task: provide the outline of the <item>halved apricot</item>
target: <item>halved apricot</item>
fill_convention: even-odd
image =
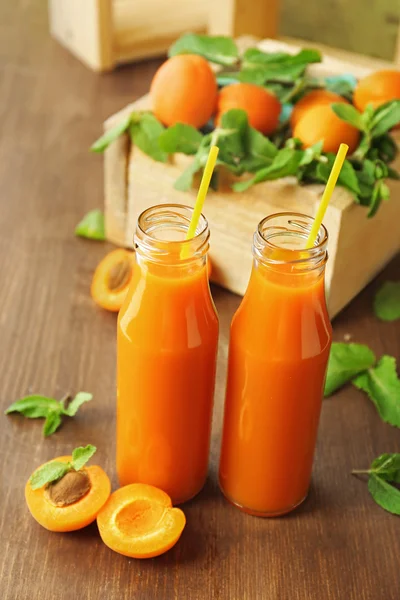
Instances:
[[[116,552],[132,558],[151,558],[163,554],[175,545],[181,535],[186,523],[185,515],[180,509],[172,507],[171,499],[165,492],[150,485],[138,483],[134,483],[123,487],[114,492],[97,516],[97,522],[102,540],[107,546]]]
[[[94,273],[91,288],[91,295],[93,299],[98,305],[107,310],[114,312],[119,312],[127,293],[133,270],[135,263],[135,252],[120,248],[107,254],[98,265]]]
[[[68,503],[63,506],[64,502],[60,501],[60,488],[57,494],[49,493],[49,486],[33,490],[29,479],[25,487],[25,496],[28,507],[34,519],[46,529],[56,532],[66,532],[78,530],[88,525],[94,521],[99,511],[110,496],[111,488],[110,480],[104,471],[98,466],[87,466],[74,473],[85,481],[77,483],[70,485],[69,494],[75,494],[78,499],[74,500],[74,495],[70,497],[71,502],[67,499]],[[72,460],[72,456],[62,456],[44,464],[55,461],[68,463]]]

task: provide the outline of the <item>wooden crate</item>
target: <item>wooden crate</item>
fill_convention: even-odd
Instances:
[[[213,264],[213,281],[238,294],[243,294],[246,288],[252,264],[251,246],[253,233],[259,221],[267,215],[283,211],[292,211],[314,215],[324,187],[320,185],[299,186],[294,178],[287,178],[276,181],[260,183],[244,193],[232,192],[230,186],[234,178],[230,173],[222,173],[221,182],[218,192],[209,191],[204,211],[211,227],[211,245],[210,254]],[[368,220],[366,209],[356,204],[348,191],[339,186],[335,191],[324,221],[329,233],[329,258],[326,274],[328,305],[331,317],[335,316],[383,267],[400,250],[400,181],[390,181],[391,200],[383,203],[376,216]],[[181,192],[174,189],[173,184],[183,170],[194,158],[177,154],[166,164],[154,161],[129,142],[128,136],[122,136],[105,151],[105,212],[107,238],[119,245],[131,247],[138,214],[152,205],[171,202],[193,205],[196,191]],[[371,62],[357,65],[353,62],[348,63],[333,57],[326,56],[322,64],[312,66],[310,71],[321,76],[350,72],[359,77],[371,72]],[[144,97],[113,116],[105,124],[105,129],[113,126],[122,116],[131,111],[150,107],[149,97]],[[275,41],[265,40],[258,44],[260,48],[269,51],[297,51],[298,47]],[[247,46],[251,40],[241,40],[241,46]],[[397,169],[400,164],[397,158]]]
[[[201,0],[104,0],[48,0],[50,31],[53,37],[89,67],[96,71],[108,71],[120,63],[164,54],[175,39],[185,32],[206,32],[213,35],[226,35],[234,37],[251,34],[260,38],[275,38],[279,31],[293,31],[297,22],[297,17],[290,4],[295,0],[286,0],[286,10],[279,11],[280,0]],[[395,24],[389,24],[389,7],[376,6],[368,12],[370,21],[375,18],[379,23],[379,38],[392,39]],[[364,34],[369,31],[360,21],[357,7],[342,6],[343,0],[335,0],[329,10],[335,14],[347,15],[352,14],[352,22],[360,23],[358,40],[362,34],[362,39],[371,37]],[[313,33],[311,37],[309,28],[304,29],[304,13],[302,25],[294,31],[298,34],[305,33],[312,39],[321,39],[322,34],[326,36],[329,21],[314,18],[307,22]],[[321,14],[319,0],[307,3],[307,11],[314,16]],[[333,37],[337,44],[348,39],[339,33],[344,28],[332,27]],[[400,63],[400,32],[399,28],[397,49],[394,55],[394,61]],[[371,43],[360,47],[377,51],[375,42],[371,39]],[[338,51],[338,55],[347,56],[346,52]]]

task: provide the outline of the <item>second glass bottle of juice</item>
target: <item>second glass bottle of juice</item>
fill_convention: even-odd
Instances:
[[[316,245],[309,250],[304,250],[308,234],[313,220],[305,215],[282,213],[265,218],[259,225],[254,237],[254,264],[247,291],[241,304],[232,321],[229,354],[228,375],[222,448],[220,464],[220,484],[223,492],[230,501],[246,512],[262,516],[274,516],[290,511],[304,500],[309,487],[327,364],[331,342],[331,327],[326,308],[324,288],[324,274],[327,257],[327,231],[321,226]]]
[[[117,470],[121,485],[137,482],[152,484],[168,493],[175,504],[188,500],[200,491],[207,475],[218,337],[218,320],[210,292],[207,271],[207,253],[209,246],[209,231],[206,219],[202,215],[195,236],[192,240],[184,241],[192,213],[192,208],[178,205],[163,205],[147,209],[139,218],[135,237],[137,262],[128,294],[118,319],[117,394]]]

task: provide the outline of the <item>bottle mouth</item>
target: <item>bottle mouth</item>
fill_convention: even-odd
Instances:
[[[324,265],[327,259],[327,253],[328,233],[324,225],[320,226],[314,245],[307,250],[306,244],[314,221],[313,217],[299,213],[283,212],[268,216],[260,222],[254,236],[253,252],[257,259],[271,266],[277,266],[285,264],[291,264],[301,270],[309,270]]]
[[[191,239],[186,239],[187,233],[193,213],[193,208],[187,205],[171,204],[161,204],[147,209],[140,214],[134,239],[137,251],[155,261],[183,263],[198,258],[206,253],[209,247],[209,229],[207,219],[201,213],[195,234]]]

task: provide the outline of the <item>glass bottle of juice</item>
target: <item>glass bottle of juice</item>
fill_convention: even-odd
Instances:
[[[118,317],[117,378],[117,471],[121,486],[138,481],[161,488],[170,495],[175,505],[183,502],[198,494],[204,483],[207,475],[218,338],[218,319],[210,293],[207,270],[207,254],[209,246],[209,228],[205,217],[201,216],[194,239],[184,241],[193,210],[189,207],[173,204],[156,206],[145,211],[139,217],[135,236],[136,252],[136,264],[127,297]]]
[[[305,499],[309,487],[332,330],[327,312],[324,289],[324,274],[327,257],[327,230],[321,226],[315,246],[309,250],[304,250],[313,219],[302,214],[282,213],[270,216],[261,221],[254,236],[253,250],[254,260],[248,288],[241,304],[232,321],[229,352],[228,373],[220,470],[220,486],[227,499],[246,512],[261,516],[275,516],[291,511]]]

